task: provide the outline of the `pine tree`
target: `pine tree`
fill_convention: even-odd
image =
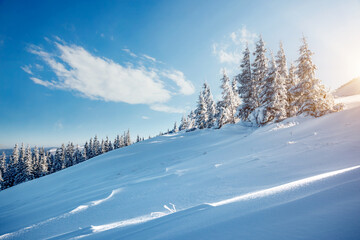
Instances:
[[[72,142],[71,142],[66,146],[65,155],[65,168],[70,167],[74,165],[74,153],[75,151],[74,146]]]
[[[200,129],[206,128],[208,119],[207,116],[207,104],[204,97],[203,91],[201,91],[199,95],[198,105],[196,110],[195,111],[195,116],[196,114],[195,121],[195,126]]]
[[[189,114],[187,119],[188,125],[186,130],[190,131],[191,130],[197,128],[196,123],[196,115],[194,111],[191,111]]]
[[[250,52],[248,47],[247,45],[243,53],[243,56],[240,67],[241,69],[241,73],[237,76],[237,80],[239,84],[239,90],[238,90],[240,98],[241,98],[242,102],[238,109],[238,117],[243,121],[249,121],[249,116],[251,113],[255,108],[254,102],[256,90],[256,86],[254,80],[253,82],[252,73],[250,59]]]
[[[130,146],[131,145],[131,141],[130,132],[129,129],[124,137],[125,146]]]
[[[0,159],[0,188],[1,190],[6,188],[7,183],[4,181],[6,181],[6,177],[5,177],[7,169],[6,159],[6,155],[3,151],[1,158]]]
[[[172,131],[174,132],[172,133],[177,133],[179,129],[178,130],[177,123],[175,120],[174,126]]]
[[[42,146],[42,148],[40,148],[39,155],[39,163],[40,161],[39,166],[40,166],[39,169],[39,176],[44,176],[48,174],[48,163],[47,156],[45,152],[45,150]]]
[[[296,68],[295,67],[293,64],[291,64],[289,70],[289,72],[288,77],[286,82],[287,98],[288,103],[287,116],[290,117],[296,116],[296,114],[298,110],[296,104],[296,94],[292,91],[299,82],[297,75],[295,73]]]
[[[218,113],[219,111],[217,122],[217,127],[220,128],[224,125],[230,123],[236,123],[236,113],[238,106],[238,98],[237,94],[233,92],[233,89],[230,83],[229,77],[227,75],[225,69],[223,72],[223,76],[221,80],[222,84],[221,83],[222,93],[222,99],[218,106]]]
[[[203,94],[206,105],[206,111],[207,109],[206,116],[207,120],[206,125],[207,128],[211,128],[215,126],[216,120],[216,116],[215,118],[216,112],[216,107],[210,88],[207,83],[204,83],[203,88]]]
[[[111,141],[109,141],[108,151],[110,151],[114,150],[114,149],[113,145]]]
[[[188,129],[189,121],[188,123],[188,118],[183,115],[181,119],[181,121],[179,127],[179,131],[182,131]]]
[[[3,152],[1,157],[0,158],[0,170],[2,174],[2,176],[4,176],[7,169],[6,159],[6,155],[5,152]]]
[[[105,152],[108,152],[109,150],[109,139],[107,135],[104,143]]]
[[[282,77],[279,72],[279,69],[276,64],[273,54],[270,63],[269,72],[265,79],[265,83],[263,84],[262,91],[260,95],[260,105],[254,112],[255,119],[258,125],[263,125],[270,122],[277,122],[282,120],[286,118],[287,114],[286,115],[287,103],[287,98],[285,86],[285,78]]]
[[[93,143],[93,139],[91,138],[90,137],[89,146],[89,147],[87,155],[89,159],[94,157],[95,156]]]
[[[93,148],[92,153],[93,151],[93,157],[98,156],[100,153],[101,155],[101,149],[100,142],[98,140],[97,136],[95,135],[93,143]]]
[[[100,154],[106,153],[105,141],[103,139],[100,145],[100,150],[101,148]]]
[[[86,141],[84,145],[83,153],[84,151],[83,155],[86,161],[88,159],[89,149],[89,145],[87,141]]]
[[[32,158],[33,164],[32,162],[33,167],[33,171],[32,173],[35,179],[36,178],[37,178],[41,176],[40,163],[40,159],[39,150],[37,146],[35,146],[33,150]]]
[[[255,108],[259,107],[260,101],[259,96],[262,90],[262,86],[265,78],[268,73],[268,60],[266,56],[266,51],[265,44],[261,36],[259,40],[256,44],[256,48],[254,53],[253,54],[255,58],[253,63],[252,64],[252,80],[254,85],[252,90],[254,91],[251,97],[252,97],[251,102],[250,104]]]
[[[297,61],[298,64],[296,73],[299,78],[300,82],[292,89],[292,93],[297,97],[295,104],[298,109],[298,114],[303,114],[318,117],[328,113],[341,110],[341,106],[339,105],[335,106],[334,103],[333,97],[325,88],[315,76],[315,72],[316,68],[312,61],[312,57],[313,53],[309,50],[307,42],[305,37],[302,38],[303,43],[299,50],[300,55]]]

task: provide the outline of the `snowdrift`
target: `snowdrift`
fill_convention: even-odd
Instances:
[[[360,96],[340,99],[348,105],[344,111],[315,119],[298,117],[260,128],[251,128],[241,124],[227,125],[219,130],[206,129],[187,133],[180,133],[158,137],[110,152],[59,172],[15,186],[0,192],[0,239],[211,239],[360,239],[360,120]]]

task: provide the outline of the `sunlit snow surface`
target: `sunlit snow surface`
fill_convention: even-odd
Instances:
[[[240,124],[226,126],[220,130],[204,130],[187,133],[180,133],[154,138],[123,149],[113,151],[70,168],[45,177],[28,182],[0,192],[0,239],[360,239],[360,120],[360,96],[351,96],[340,100],[346,103],[346,110],[316,119],[299,117],[258,129],[246,127]]]

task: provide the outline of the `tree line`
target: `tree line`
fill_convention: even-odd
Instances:
[[[129,130],[121,135],[117,135],[113,142],[106,137],[106,139],[99,140],[97,136],[96,136],[88,141],[81,147],[70,142],[67,145],[63,144],[52,153],[48,150],[46,151],[44,147],[39,148],[35,146],[32,150],[29,146],[25,147],[23,143],[19,148],[19,144],[15,144],[12,154],[8,156],[3,152],[0,158],[0,189],[2,190],[30,180],[38,178],[61,170],[72,166],[112,150],[125,147],[131,145],[132,143]],[[136,142],[142,141],[145,139],[138,136],[137,134]]]
[[[299,49],[299,56],[295,63],[288,68],[285,53],[281,41],[276,57],[270,52],[270,58],[267,57],[267,50],[264,42],[261,36],[256,44],[253,54],[253,62],[250,61],[250,51],[248,46],[244,49],[240,67],[241,72],[230,81],[225,69],[221,79],[222,99],[215,103],[208,84],[204,83],[198,99],[196,109],[190,112],[189,116],[183,116],[179,128],[175,122],[173,132],[184,130],[189,131],[196,129],[213,128],[220,128],[226,124],[232,124],[240,121],[247,122],[254,126],[262,126],[271,123],[279,122],[287,118],[299,115],[319,117],[328,113],[339,111],[343,108],[343,104],[335,104],[333,97],[325,87],[315,75],[316,67],[312,60],[313,53],[309,49],[307,41],[305,37],[302,38],[302,44]]]

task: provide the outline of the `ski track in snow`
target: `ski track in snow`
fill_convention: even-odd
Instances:
[[[217,202],[211,203],[205,203],[210,206],[216,207],[237,202],[245,201],[249,201],[255,199],[262,198],[282,193],[296,189],[310,184],[319,181],[347,172],[360,168],[360,165],[355,166],[339,170],[329,172],[317,175],[274,187],[242,195],[232,198]],[[176,209],[174,204],[170,203],[171,208],[164,204],[164,208],[168,210],[168,212],[153,212],[149,214],[127,219],[112,223],[102,225],[94,226],[92,225],[90,228],[91,234],[80,235],[71,239],[78,239],[92,235],[98,233],[110,230],[116,228],[121,228],[129,226],[143,223],[175,213]]]
[[[356,166],[352,167],[321,174],[295,181],[285,184],[270,188],[250,193],[242,195],[232,198],[217,202],[213,203],[207,203],[211,206],[215,207],[236,202],[245,201],[254,199],[261,198],[287,191],[288,191],[308,185],[314,182],[338,175],[346,172],[360,168],[360,164]]]
[[[50,218],[46,220],[39,223],[34,224],[19,230],[11,233],[7,233],[0,236],[0,239],[6,239],[11,237],[15,237],[22,234],[46,224],[60,219],[66,218],[74,214],[78,213],[87,209],[90,207],[96,206],[109,200],[116,194],[120,192],[123,188],[117,188],[119,189],[112,190],[111,194],[105,198],[97,200],[92,201],[88,204],[84,205],[81,205],[74,209],[69,212],[63,214],[59,216]]]

